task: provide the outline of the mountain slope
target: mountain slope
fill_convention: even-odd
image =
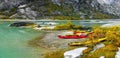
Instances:
[[[108,11],[107,12],[104,5],[106,5],[106,6],[110,3],[112,3],[107,1],[106,3],[106,0],[0,0],[0,18],[23,18],[36,19],[45,18],[60,19],[73,19],[71,20],[80,19],[103,19],[118,18],[118,15],[115,14]],[[109,0],[111,1],[113,0]]]

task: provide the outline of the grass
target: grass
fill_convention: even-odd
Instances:
[[[87,41],[83,42],[76,43],[76,44],[81,45],[82,44],[83,45],[84,43],[84,46],[88,46],[88,49],[84,50],[83,53],[82,58],[98,58],[102,56],[105,56],[105,58],[115,58],[116,52],[118,51],[118,47],[120,47],[120,31],[119,33],[120,27],[114,26],[115,27],[107,28],[103,28],[97,27],[99,28],[94,28],[93,33],[92,32],[91,36],[89,36]],[[92,51],[94,46],[99,43],[104,43],[105,45],[106,46],[99,49],[95,50],[97,51],[91,52]],[[99,39],[102,40],[99,38],[105,38],[104,41],[99,41]]]
[[[71,21],[67,21],[67,23],[59,25],[55,25],[57,26],[53,29],[58,30],[62,30],[75,29],[82,29],[83,27],[82,26],[78,26],[74,25]]]
[[[103,18],[109,19],[113,17],[107,14],[105,14],[98,12],[96,13],[94,13],[93,16],[95,19],[105,19]]]
[[[53,16],[52,19],[55,20],[83,20],[83,18],[81,18],[74,16],[66,16],[60,15],[62,16]]]
[[[118,48],[120,45],[120,33],[118,32],[120,29],[120,27],[115,26],[111,28],[108,28],[104,29],[106,28],[102,29],[96,31],[103,31],[104,34],[106,38],[106,40],[107,41],[103,42],[100,43],[104,43],[106,46],[95,51],[96,52],[90,53],[86,56],[82,58],[86,58],[88,57],[92,58],[96,58],[101,56],[105,56],[105,58],[115,58],[115,55],[118,50]],[[95,30],[96,30],[96,29],[95,28]]]
[[[53,50],[49,50],[46,52],[45,52],[43,57],[46,58],[64,58],[64,52],[77,48],[79,47],[69,47],[65,49],[59,49]]]
[[[63,55],[65,51],[63,50],[55,50],[53,51],[48,51],[44,53],[44,58],[64,58],[64,55]]]
[[[84,55],[82,56],[82,58],[99,58],[100,56],[105,56],[105,58],[115,58],[115,55],[118,49],[117,46],[112,45],[111,43],[110,45],[106,45],[105,47],[99,49],[93,52],[90,53],[87,53],[91,51],[88,51],[86,50],[84,51]],[[86,51],[87,51],[87,52]],[[86,54],[85,54],[86,53]]]

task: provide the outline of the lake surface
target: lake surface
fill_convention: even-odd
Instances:
[[[113,22],[117,22],[119,21],[114,21],[108,20],[110,21],[104,20],[71,20],[71,22],[75,25],[79,25],[89,27],[91,27],[95,25],[99,25],[99,26],[104,24],[115,23]],[[43,25],[44,23],[44,25],[50,22],[55,22],[59,24],[64,24],[68,22],[69,21],[63,20],[55,20],[45,21],[41,21],[37,20],[39,21],[33,21],[40,25]]]
[[[40,31],[36,31],[32,29],[21,28],[17,28],[9,27],[7,26],[11,23],[9,22],[0,22],[0,58],[41,58],[40,55],[39,55],[42,50],[43,49],[39,49],[31,47],[28,45],[28,41],[34,38],[39,36],[40,34],[41,36],[41,32]]]

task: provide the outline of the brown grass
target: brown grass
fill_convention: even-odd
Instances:
[[[105,56],[105,58],[115,58],[115,55],[118,49],[117,46],[115,46],[111,44],[110,45],[106,45],[105,47],[99,49],[94,52],[88,53],[89,51],[88,50],[85,50],[84,53],[85,54],[81,57],[84,58],[99,58],[101,56]],[[88,51],[88,52],[85,52],[86,51]]]

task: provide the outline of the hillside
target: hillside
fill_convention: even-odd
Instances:
[[[66,20],[64,19],[70,20],[87,19],[106,19],[119,18],[119,10],[117,11],[115,7],[117,4],[114,6],[112,2],[114,1],[110,0],[82,0],[0,0],[0,18],[3,19],[28,19],[26,18],[31,19],[41,19],[45,18],[44,19],[48,18],[53,19]]]

